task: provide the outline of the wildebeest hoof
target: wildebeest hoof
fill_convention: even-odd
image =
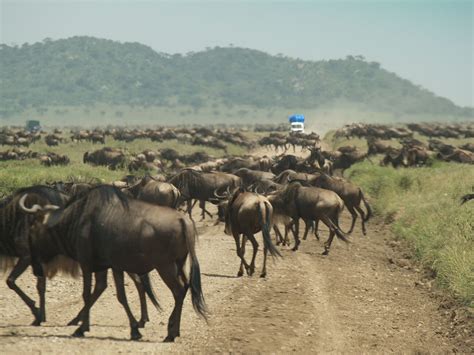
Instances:
[[[242,277],[243,275],[243,271],[241,270],[237,273],[237,277]]]
[[[71,335],[74,337],[84,337],[84,331],[80,328],[79,328]]]
[[[263,278],[267,277],[266,276],[266,273],[261,273],[260,277]]]
[[[322,254],[323,255],[328,255],[329,254],[329,250],[325,250]]]
[[[144,328],[147,321],[148,320],[143,320],[143,319],[139,321],[138,324],[138,328]]]
[[[293,251],[297,251],[298,249],[298,247],[296,246],[291,249]]]
[[[162,341],[166,343],[169,342],[174,342],[174,337],[173,337],[169,335]]]
[[[68,324],[67,322],[67,326],[69,326],[78,325],[80,320],[79,318],[76,318],[72,319]]]
[[[142,336],[138,329],[138,326],[131,329],[131,340],[139,340],[143,337]]]
[[[31,326],[40,326],[41,324],[41,320],[39,319],[35,319],[31,324]]]

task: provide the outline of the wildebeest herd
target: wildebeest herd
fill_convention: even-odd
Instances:
[[[107,286],[107,270],[112,269],[118,299],[128,315],[132,340],[142,338],[139,330],[148,320],[146,297],[158,308],[158,303],[153,293],[148,273],[155,269],[173,294],[175,305],[168,322],[168,333],[164,341],[173,341],[180,333],[180,324],[183,302],[189,288],[194,309],[205,318],[207,314],[201,283],[201,272],[195,248],[197,233],[192,214],[193,207],[199,203],[202,220],[209,216],[224,224],[224,232],[233,237],[239,262],[238,276],[254,274],[259,246],[255,234],[261,232],[263,239],[263,264],[260,276],[265,278],[267,253],[275,257],[282,256],[276,245],[293,245],[292,250],[297,251],[300,244],[299,227],[300,219],[305,223],[304,240],[310,231],[320,239],[319,221],[327,227],[329,234],[322,253],[328,256],[334,236],[347,243],[359,216],[363,233],[372,214],[372,209],[361,189],[342,177],[343,172],[355,163],[376,154],[388,154],[376,140],[380,138],[399,139],[405,153],[400,165],[383,158],[381,163],[397,166],[419,166],[427,163],[411,148],[438,152],[443,160],[449,150],[453,155],[457,149],[471,153],[470,160],[460,159],[472,164],[472,150],[444,145],[431,141],[428,146],[414,144],[413,127],[392,129],[385,136],[380,136],[383,129],[377,126],[377,135],[364,133],[359,124],[354,131],[350,125],[335,134],[340,137],[355,135],[368,138],[368,152],[349,146],[333,151],[323,150],[318,134],[297,135],[271,134],[260,139],[258,143],[268,149],[283,150],[279,155],[258,157],[253,155],[212,159],[203,152],[190,158],[168,148],[158,152],[150,149],[133,156],[128,165],[129,171],[141,170],[130,165],[150,164],[149,174],[141,177],[130,175],[107,184],[67,181],[22,188],[0,201],[0,255],[1,269],[10,271],[6,283],[29,306],[34,318],[33,325],[39,325],[46,320],[45,303],[46,279],[61,271],[74,275],[82,274],[84,307],[69,324],[80,325],[72,335],[81,337],[90,329],[89,318],[90,310]],[[204,128],[191,130],[166,128],[155,130],[84,131],[73,133],[74,141],[101,134],[104,139],[94,138],[96,143],[103,144],[107,135],[127,141],[145,137],[155,141],[167,139],[182,139],[191,144],[202,138],[215,147],[216,139],[253,148],[256,144],[241,134]],[[83,162],[117,169],[126,167],[125,153],[118,148],[105,148],[84,154]],[[37,280],[39,306],[14,282],[31,265]],[[141,317],[138,321],[131,312],[125,293],[124,272],[130,275],[138,291],[141,307]],[[348,232],[343,231],[339,223],[341,214],[346,207],[353,218]],[[291,146],[304,148],[306,157],[286,153]],[[249,263],[245,253],[247,239],[252,245],[252,255]],[[217,216],[212,216],[205,203],[217,205]],[[469,137],[469,131],[459,129],[460,134]],[[92,275],[96,281],[92,291]],[[23,159],[35,157],[27,154]]]

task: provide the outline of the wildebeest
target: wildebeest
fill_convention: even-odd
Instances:
[[[298,163],[298,159],[293,155],[285,155],[281,157],[280,158],[277,163],[274,164],[271,169],[272,172],[277,175],[284,171],[290,169],[295,171]]]
[[[241,178],[242,185],[245,187],[249,186],[255,183],[255,182],[267,179],[269,180],[274,178],[275,176],[273,173],[256,170],[252,170],[247,168],[240,168],[234,172],[234,176],[235,175]]]
[[[272,226],[272,220],[273,208],[267,198],[262,195],[250,192],[245,192],[242,188],[238,188],[231,196],[225,207],[225,233],[234,237],[236,245],[237,254],[241,260],[240,268],[237,275],[242,277],[244,266],[248,275],[253,275],[255,268],[255,260],[258,249],[258,243],[254,235],[260,231],[262,232],[264,247],[264,257],[262,271],[260,277],[266,277],[266,267],[267,251],[273,256],[280,256],[280,254],[271,241],[270,230]],[[249,265],[244,258],[245,251],[245,245],[247,239],[252,243],[253,249],[252,259]],[[242,235],[242,240],[240,245],[240,235]]]
[[[176,208],[180,197],[180,191],[173,184],[154,180],[151,176],[147,175],[134,185],[124,190],[128,192],[134,197],[143,201],[162,206],[168,206],[166,207]]]
[[[187,211],[190,217],[193,206],[192,201],[193,199],[198,200],[202,211],[202,219],[204,219],[206,212],[212,219],[212,215],[205,208],[205,202],[216,198],[215,194],[216,190],[221,192],[228,189],[232,190],[241,185],[241,179],[234,175],[221,172],[215,172],[207,173],[189,169],[183,169],[181,172],[171,178],[169,182],[178,188],[181,194],[181,201],[187,201]]]
[[[292,182],[283,189],[269,195],[268,198],[274,209],[276,214],[286,215],[292,218],[295,225],[295,241],[294,252],[298,249],[300,243],[299,236],[299,219],[301,218],[306,224],[304,238],[307,235],[311,222],[320,220],[329,228],[330,234],[328,239],[324,245],[325,250],[322,255],[328,255],[331,244],[335,235],[340,239],[346,242],[348,241],[345,235],[339,228],[339,217],[344,207],[344,202],[335,192],[315,187],[310,187],[302,186],[300,182]]]
[[[115,169],[120,166],[122,166],[125,162],[125,155],[123,151],[117,148],[104,147],[104,148],[95,151],[90,153],[85,151],[83,158],[83,163],[89,163],[94,165],[98,165],[107,166],[111,169]]]
[[[33,186],[19,190],[12,195],[0,201],[0,270],[7,271],[12,267],[12,269],[7,279],[7,283],[8,287],[15,291],[30,309],[33,314],[34,318],[32,325],[39,325],[46,320],[45,309],[45,300],[46,280],[45,276],[38,277],[36,287],[40,298],[39,308],[35,307],[35,302],[21,290],[19,286],[15,284],[16,279],[27,269],[31,262],[30,255],[30,249],[28,243],[28,236],[31,217],[18,207],[18,201],[27,193],[29,198],[24,203],[30,206],[33,204],[44,206],[51,204],[61,206],[65,203],[67,196],[58,192],[54,189],[46,186]],[[73,275],[77,273],[77,265],[66,260],[62,259],[49,260],[50,262],[46,267],[46,276],[51,276],[60,270]],[[15,263],[15,258],[18,258]]]
[[[352,233],[357,217],[357,212],[360,214],[363,234],[366,235],[365,223],[368,221],[372,214],[372,210],[361,189],[352,183],[339,178],[333,178],[323,173],[316,177],[311,183],[314,186],[333,191],[338,194],[344,202],[345,205],[352,216],[352,222],[348,234]],[[368,213],[365,213],[361,207],[361,202],[363,202]]]
[[[139,325],[129,307],[125,293],[123,271],[139,275],[145,275],[155,268],[173,294],[175,305],[168,324],[168,333],[164,341],[170,342],[180,335],[180,325],[182,305],[189,287],[191,291],[193,307],[201,316],[206,317],[206,309],[202,292],[199,263],[195,251],[195,229],[191,220],[174,209],[155,205],[129,198],[117,188],[109,185],[103,185],[91,189],[86,195],[71,199],[65,207],[53,206],[46,208],[36,205],[30,208],[25,208],[20,201],[19,205],[27,212],[35,215],[35,221],[31,229],[29,243],[31,248],[33,271],[40,276],[44,274],[40,263],[49,260],[52,254],[59,252],[77,261],[80,265],[83,277],[83,297],[85,309],[82,315],[82,322],[72,336],[81,337],[90,329],[89,315],[92,304],[91,289],[92,273],[112,269],[117,292],[117,297],[128,315],[132,340],[140,339]],[[143,282],[144,288],[154,304],[158,305],[148,282]],[[189,255],[191,263],[189,281],[184,268]]]

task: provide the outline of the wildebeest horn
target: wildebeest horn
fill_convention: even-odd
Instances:
[[[47,211],[56,210],[60,208],[59,206],[48,204],[44,206],[41,206],[37,204],[33,205],[31,208],[27,208],[24,204],[28,195],[29,194],[24,194],[26,195],[23,195],[19,202],[19,205],[22,210],[28,213],[35,213],[38,211]]]
[[[35,213],[40,210],[43,210],[43,207],[37,204],[33,205],[31,208],[27,208],[24,204],[26,199],[28,195],[26,194],[24,195],[23,195],[19,201],[19,205],[22,210],[28,213]]]
[[[266,191],[259,192],[259,187],[261,186],[256,185],[254,191],[255,192],[258,194],[264,194],[265,192]]]
[[[220,195],[217,193],[218,189],[217,187],[214,191],[214,196],[219,199],[223,199],[227,198],[228,195]]]

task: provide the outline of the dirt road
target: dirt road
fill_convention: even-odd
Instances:
[[[167,320],[172,308],[171,295],[156,273],[151,278],[164,310],[160,313],[150,308],[151,321],[143,331],[144,339],[139,342],[128,341],[129,331],[126,315],[116,299],[114,288],[111,284],[93,309],[91,330],[84,339],[70,338],[74,328],[64,326],[81,307],[81,281],[59,276],[48,282],[47,303],[47,323],[40,327],[27,326],[33,320],[27,308],[3,282],[0,286],[0,345],[2,353],[23,351],[66,352],[186,352],[275,352],[280,353],[314,351],[322,353],[339,352],[438,352],[467,351],[469,344],[460,345],[459,339],[453,339],[451,334],[452,320],[444,315],[439,302],[426,288],[419,286],[420,274],[392,247],[398,248],[386,226],[372,221],[369,225],[368,236],[363,237],[357,228],[348,246],[336,240],[328,257],[321,256],[322,244],[311,235],[298,252],[282,249],[283,258],[269,263],[267,278],[251,277],[236,278],[239,264],[232,237],[224,235],[222,225],[214,226],[211,220],[197,223],[200,236],[198,250],[203,276],[203,289],[211,313],[208,325],[194,314],[188,294],[183,314],[181,337],[173,344],[160,343],[165,336]],[[29,271],[19,282],[31,296],[36,292],[33,278]],[[128,296],[134,310],[138,315],[138,301],[131,280],[127,280]],[[347,230],[348,218],[345,214],[342,226]],[[257,267],[262,267],[259,257]]]

